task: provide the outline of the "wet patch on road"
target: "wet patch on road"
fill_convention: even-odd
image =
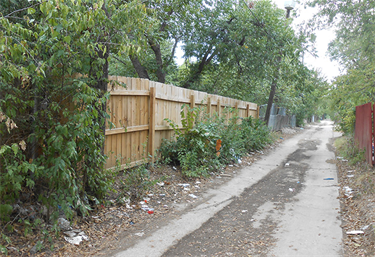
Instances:
[[[272,246],[275,244],[276,240],[273,235],[278,229],[279,221],[274,217],[280,214],[285,210],[285,204],[296,201],[295,195],[303,190],[305,174],[309,167],[303,161],[309,158],[306,152],[316,150],[320,142],[316,140],[301,140],[298,145],[299,148],[294,152],[276,169],[272,171],[256,184],[246,190],[226,207],[217,213],[197,230],[181,239],[178,243],[162,255],[165,256],[266,256]]]

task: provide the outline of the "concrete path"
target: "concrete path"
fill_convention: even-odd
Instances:
[[[209,190],[203,197],[207,200],[178,219],[172,221],[166,226],[161,228],[150,236],[141,240],[133,247],[119,253],[114,256],[254,256],[342,256],[341,247],[342,232],[340,226],[338,192],[336,185],[337,181],[335,165],[325,161],[334,158],[334,153],[328,150],[328,140],[334,136],[331,122],[323,122],[286,141],[275,150],[252,165],[241,170],[238,175],[218,189]]]

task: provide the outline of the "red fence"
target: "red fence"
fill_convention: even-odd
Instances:
[[[367,161],[371,166],[374,164],[374,160],[372,150],[374,139],[373,134],[374,136],[374,124],[373,119],[374,113],[372,109],[372,103],[369,103],[356,107],[356,112],[355,135],[355,140],[358,145],[359,149],[365,149],[365,156]]]

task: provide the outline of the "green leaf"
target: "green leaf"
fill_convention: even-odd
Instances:
[[[69,36],[65,36],[63,40],[65,41],[63,42],[67,42],[65,43],[70,44],[71,40],[71,37]]]
[[[11,148],[12,148],[13,151],[15,156],[17,155],[19,148],[17,144],[13,144]]]
[[[30,14],[34,14],[35,13],[35,9],[33,8],[28,8],[27,13]]]

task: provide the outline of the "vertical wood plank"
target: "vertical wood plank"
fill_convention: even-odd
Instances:
[[[190,107],[193,108],[195,107],[195,96],[194,92],[193,92],[190,97]]]
[[[246,111],[246,117],[249,117],[250,115],[250,106],[251,105],[247,104]]]
[[[222,99],[218,98],[217,103],[217,111],[218,117],[221,117],[221,100]]]
[[[208,96],[207,101],[207,109],[208,117],[211,117],[211,98],[212,97]]]
[[[149,140],[148,144],[149,148],[149,153],[151,156],[151,162],[154,163],[155,143],[155,121],[156,101],[156,89],[157,88],[154,87],[150,88],[150,94],[149,114],[149,136],[148,140]]]
[[[258,120],[259,118],[259,116],[260,112],[259,114],[260,110],[260,106],[257,106],[256,117]]]

